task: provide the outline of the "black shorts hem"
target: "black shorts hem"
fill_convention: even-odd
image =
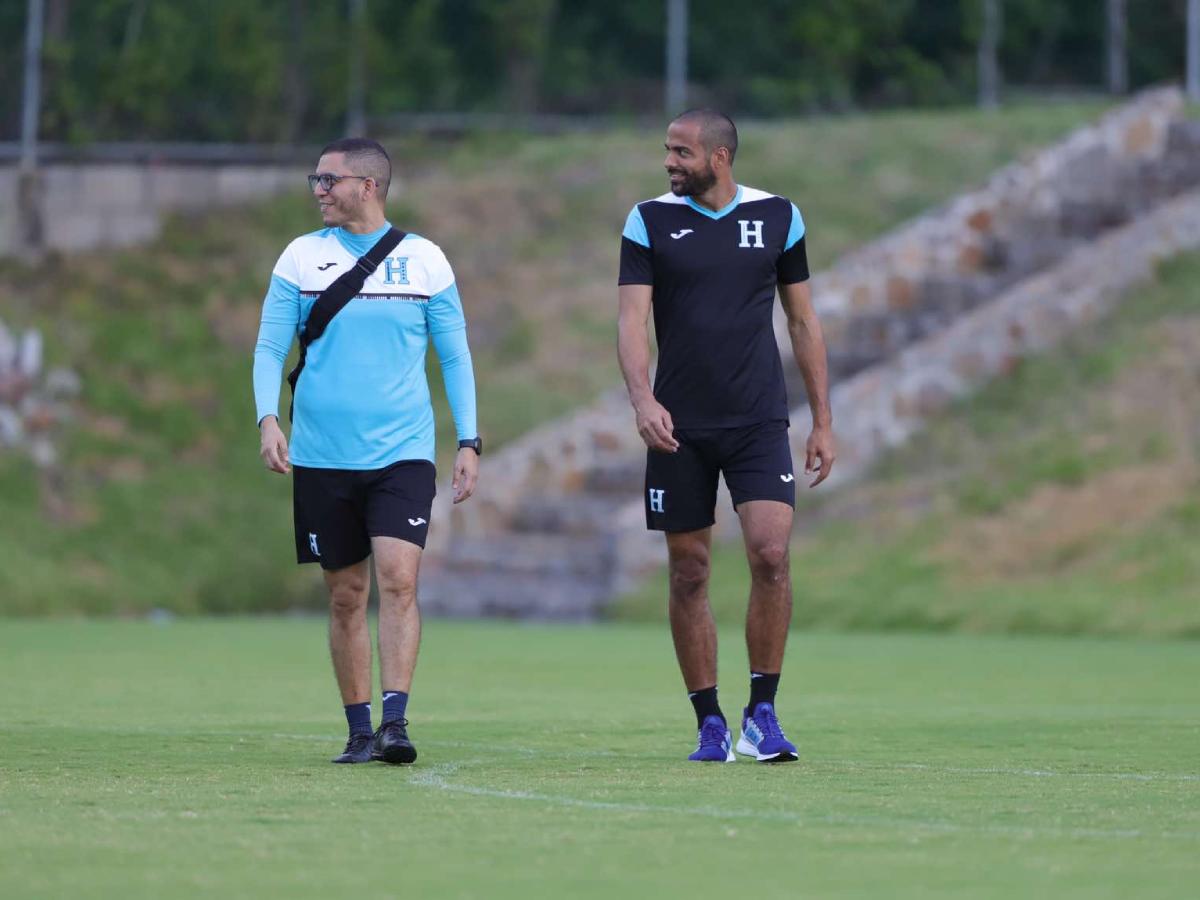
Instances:
[[[423,534],[419,541],[411,535],[394,534],[383,532],[369,534],[370,538],[379,537],[386,537],[412,544],[424,551],[427,538]]]
[[[297,564],[302,565],[316,563],[325,571],[335,571],[355,565],[369,558],[371,554],[369,552],[359,558],[344,562],[339,560],[327,560],[323,557],[320,558],[314,557],[310,554],[298,555]]]
[[[674,523],[657,525],[647,521],[647,531],[660,532],[668,534],[684,533],[701,530],[712,527],[715,523],[715,517],[709,519],[706,523],[690,526],[680,527]]]
[[[763,501],[770,501],[779,502],[787,505],[794,510],[796,506],[794,496],[789,497],[775,496],[763,496],[759,495],[749,496],[741,496],[737,498],[733,498],[731,493],[731,502],[735,512],[740,505],[748,502]]]

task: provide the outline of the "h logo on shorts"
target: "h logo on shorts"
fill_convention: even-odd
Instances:
[[[665,489],[648,489],[650,508],[650,512],[665,513],[664,505]]]
[[[317,556],[321,556],[318,546],[318,542],[316,533],[309,533],[308,537],[309,539],[309,545],[312,553]]]
[[[737,220],[741,230],[741,240],[738,246],[741,248],[764,248],[763,237],[763,220]],[[753,237],[754,243],[750,242]]]

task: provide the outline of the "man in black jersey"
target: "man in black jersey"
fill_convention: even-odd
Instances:
[[[788,436],[788,403],[771,317],[777,289],[786,315],[791,346],[806,385],[813,425],[806,447],[805,472],[816,474],[810,488],[827,479],[835,457],[828,394],[825,344],[811,301],[803,219],[789,200],[735,183],[732,168],[738,138],[729,117],[712,110],[690,110],[673,121],[667,131],[665,164],[671,192],[633,207],[623,232],[619,282],[619,358],[640,433],[648,448],[644,502],[648,529],[665,531],[669,554],[669,618],[679,665],[697,716],[698,748],[688,758],[697,761],[734,761],[733,738],[717,700],[717,639],[707,591],[718,474],[723,473],[741,524],[752,580],[746,623],[751,678],[749,703],[743,711],[737,751],[763,761],[795,761],[798,752],[780,728],[774,706],[792,608],[788,550],[796,494]],[[652,310],[659,353],[653,390],[649,381],[648,319]]]

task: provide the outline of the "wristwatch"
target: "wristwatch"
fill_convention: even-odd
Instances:
[[[475,451],[477,455],[482,455],[482,441],[481,437],[477,436],[473,438],[461,440],[458,443],[458,448],[461,449],[469,448]]]

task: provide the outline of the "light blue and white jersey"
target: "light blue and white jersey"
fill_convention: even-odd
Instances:
[[[381,468],[403,459],[435,460],[434,418],[425,371],[426,349],[431,338],[439,359],[459,440],[477,436],[474,380],[462,306],[451,267],[438,245],[409,233],[366,281],[362,290],[334,316],[322,336],[308,347],[306,364],[297,384],[289,454],[293,464],[309,467],[361,470]],[[348,269],[382,237],[389,225],[372,234],[356,235],[339,228],[328,228],[299,237],[286,248],[276,264],[264,303],[254,362],[254,388],[258,422],[268,415],[277,415],[283,367],[288,351],[322,291]]]

